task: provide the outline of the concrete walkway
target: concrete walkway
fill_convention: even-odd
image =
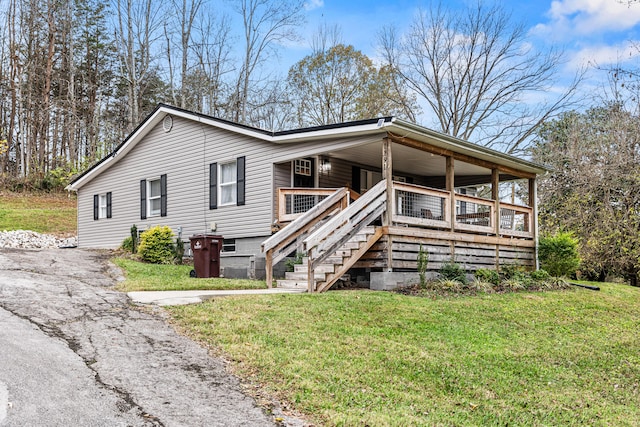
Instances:
[[[153,304],[161,306],[174,305],[181,305],[199,303],[205,300],[218,297],[240,295],[282,294],[301,293],[306,292],[306,289],[270,288],[272,289],[231,290],[200,290],[178,291],[140,291],[128,292],[127,294],[134,303],[145,304]]]

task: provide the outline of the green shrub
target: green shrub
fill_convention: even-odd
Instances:
[[[181,265],[183,261],[184,255],[184,243],[179,236],[178,238],[177,236],[175,243],[175,248],[174,252],[175,258],[175,262],[179,265]]]
[[[494,270],[486,269],[477,269],[474,274],[475,278],[482,282],[489,283],[494,285],[498,285],[500,281],[500,277],[498,272]]]
[[[297,252],[293,258],[287,258],[285,261],[285,268],[287,272],[293,272],[294,270],[294,266],[297,264],[302,264],[302,260],[305,254],[301,252]]]
[[[542,269],[539,270],[530,272],[529,274],[532,279],[536,281],[543,281],[548,280],[551,276],[546,270]]]
[[[499,270],[499,274],[501,281],[513,279],[521,279],[527,275],[525,270],[523,266],[515,264],[502,264]]]
[[[174,237],[172,230],[167,226],[155,226],[143,232],[140,237],[140,244],[138,248],[138,254],[143,261],[159,264],[171,264],[175,257]]]
[[[439,271],[442,279],[448,280],[452,280],[457,281],[464,285],[467,285],[467,280],[466,273],[463,267],[456,263],[452,262],[443,265]]]
[[[426,272],[429,260],[429,252],[424,250],[421,243],[420,246],[417,258],[417,268],[419,276],[420,284],[421,288],[426,288]]]
[[[560,232],[554,235],[550,235],[542,236],[539,241],[539,257],[542,267],[552,275],[557,277],[574,275],[580,263],[578,251],[578,241],[570,232]]]
[[[138,232],[137,227],[134,223],[130,229],[131,243],[132,241],[131,248],[131,253],[135,254],[137,252],[138,240]]]
[[[133,254],[134,246],[134,241],[131,236],[127,237],[126,237],[121,244],[121,249],[125,250],[128,252],[132,252]]]

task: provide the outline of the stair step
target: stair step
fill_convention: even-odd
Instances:
[[[277,279],[277,288],[296,289],[307,289],[308,285],[306,281],[294,280],[283,279],[279,279],[278,281]]]
[[[315,273],[328,273],[326,272],[333,273],[335,270],[334,263],[324,263],[317,266],[314,270]],[[306,276],[308,266],[305,263],[300,265],[294,265],[294,273],[304,273]],[[342,258],[338,260],[342,263]]]
[[[359,242],[351,240],[347,242],[340,248],[345,249],[358,249],[360,246]]]
[[[306,271],[304,272],[286,272],[285,275],[285,279],[290,280],[296,280],[305,281],[305,283],[307,279],[307,275]],[[325,280],[326,275],[323,273],[318,272],[314,272],[314,278],[317,280]]]

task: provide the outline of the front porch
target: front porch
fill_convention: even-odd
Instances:
[[[275,190],[275,234],[263,243],[262,248],[266,256],[267,283],[271,285],[273,279],[272,266],[294,251],[305,253],[306,286],[309,293],[327,290],[345,273],[356,268],[374,272],[417,271],[417,258],[421,247],[429,256],[428,270],[437,271],[447,262],[461,263],[469,272],[481,268],[499,269],[504,264],[519,264],[531,269],[536,269],[536,237],[535,174],[446,150],[432,145],[391,136],[380,141],[380,168],[375,170],[373,159],[367,164],[362,161],[373,158],[371,144],[356,151],[323,154],[316,163],[320,176],[327,164],[344,164],[356,172],[340,174],[348,187],[337,188],[302,188],[278,186]],[[511,182],[512,196],[508,203],[500,194],[500,188]],[[318,176],[315,183],[332,181]],[[397,159],[392,163],[392,146]]]

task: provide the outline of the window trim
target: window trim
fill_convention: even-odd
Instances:
[[[160,176],[145,180],[147,184],[146,193],[147,217],[156,217],[161,216],[162,208],[161,206],[162,202],[162,185]],[[152,183],[157,181],[160,188],[160,193],[156,196],[152,197],[151,193],[151,189]],[[152,200],[158,200],[160,204],[159,208],[156,210],[152,210]]]
[[[226,206],[230,206],[237,205],[238,201],[238,158],[232,160],[218,163],[217,167],[218,167],[217,173],[218,177],[217,182],[218,203],[217,206],[219,207]],[[222,168],[228,165],[232,165],[236,175],[235,180],[227,182],[223,182]],[[233,196],[233,201],[225,203],[222,202],[223,192],[223,187],[231,187],[232,185],[236,190],[232,192]]]
[[[223,253],[228,254],[237,252],[237,242],[235,238],[230,238],[228,239],[223,239],[223,241],[221,251]],[[225,250],[225,246],[231,247],[232,245],[233,249],[234,250]]]
[[[93,219],[95,220],[108,219],[112,218],[112,192],[104,192],[106,193],[93,194]]]
[[[103,193],[98,195],[98,219],[107,219],[108,217],[108,206],[107,193]]]

